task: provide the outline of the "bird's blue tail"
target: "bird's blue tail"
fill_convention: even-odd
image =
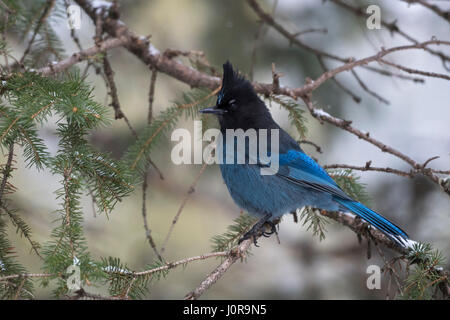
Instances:
[[[398,244],[403,247],[409,247],[408,235],[404,231],[394,224],[379,214],[368,208],[362,204],[358,202],[346,199],[335,198],[336,203],[337,202],[344,208],[355,214],[369,223],[387,235],[390,239],[394,241]]]

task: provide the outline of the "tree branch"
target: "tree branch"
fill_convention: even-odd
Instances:
[[[437,6],[427,2],[428,1],[420,0],[403,0],[403,1],[408,3],[409,4],[419,4],[428,9],[432,11],[450,23],[450,11],[445,11],[441,9]]]
[[[450,196],[450,187],[445,182],[445,180],[441,179],[430,169],[426,167],[427,162],[420,164],[408,156],[378,140],[371,137],[369,132],[363,132],[356,128],[351,126],[351,121],[340,119],[332,116],[321,109],[314,108],[309,96],[303,96],[302,99],[305,103],[312,116],[320,121],[325,121],[349,132],[379,148],[382,152],[386,152],[393,155],[407,163],[417,172],[419,172],[437,184]]]
[[[106,15],[103,26],[104,30],[112,36],[117,38],[124,37],[130,39],[124,46],[144,63],[148,66],[153,68],[193,87],[204,87],[212,90],[220,86],[220,78],[206,74],[184,65],[173,59],[168,55],[163,54],[150,43],[147,37],[138,36],[131,31],[127,27],[122,21],[114,19]],[[266,95],[275,94],[288,96],[296,99],[301,96],[311,92],[316,89],[326,81],[342,72],[347,71],[359,66],[366,66],[369,62],[377,61],[381,58],[391,53],[401,51],[415,49],[420,49],[424,50],[430,45],[450,45],[450,41],[432,40],[412,45],[401,46],[385,49],[374,55],[360,60],[356,60],[349,58],[340,58],[311,48],[311,51],[325,57],[334,57],[336,61],[347,62],[339,67],[326,72],[317,79],[301,87],[295,88],[291,88],[284,86],[280,86],[276,88],[271,84],[265,84],[256,82],[252,82],[256,92]],[[95,10],[99,8],[93,7],[90,1],[86,0],[75,0],[91,18],[95,19]],[[257,3],[253,0],[247,0],[250,4]],[[273,21],[271,16],[268,21]],[[384,75],[387,71],[383,70]]]
[[[105,52],[110,49],[122,46],[128,43],[129,39],[125,37],[118,38],[112,38],[104,40],[98,47],[97,45],[79,52],[73,54],[69,57],[59,62],[54,62],[45,67],[37,70],[37,72],[45,76],[57,73],[65,70],[73,65],[82,61],[90,59],[97,54]]]

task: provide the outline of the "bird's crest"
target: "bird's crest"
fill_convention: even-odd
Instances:
[[[226,94],[228,92],[234,87],[238,86],[240,84],[247,81],[243,76],[239,75],[238,71],[233,70],[233,68],[232,64],[228,61],[223,65],[223,75],[222,86],[220,91],[218,95],[218,104],[220,104],[222,99]]]

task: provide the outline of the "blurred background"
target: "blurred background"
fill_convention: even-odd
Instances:
[[[348,229],[331,221],[327,226],[326,240],[321,241],[289,215],[280,223],[280,245],[274,237],[260,240],[260,247],[252,249],[252,255],[246,263],[236,263],[202,298],[209,299],[385,299],[389,276],[383,276],[381,290],[367,290],[367,265],[384,265],[374,249],[370,261],[366,256],[367,243],[358,244],[356,235]],[[250,72],[252,49],[256,45],[254,81],[271,83],[271,62],[284,74],[280,84],[295,87],[303,86],[306,77],[317,78],[323,71],[312,54],[289,44],[287,40],[266,25],[262,30],[264,35],[255,43],[259,19],[244,1],[168,0],[119,0],[122,20],[138,35],[151,35],[151,41],[157,49],[201,50],[214,66],[221,70],[221,65],[228,59],[244,73]],[[422,163],[433,156],[441,156],[429,164],[434,168],[445,170],[450,169],[450,83],[442,79],[427,78],[424,84],[386,77],[357,68],[359,75],[371,89],[390,101],[389,105],[383,104],[362,90],[350,73],[342,73],[336,78],[362,98],[359,104],[330,81],[314,92],[313,97],[318,107],[333,115],[351,120],[355,126]],[[413,239],[431,243],[448,258],[450,254],[450,198],[434,184],[420,176],[410,179],[385,173],[357,172],[372,198],[373,208],[404,228]],[[302,36],[302,40],[310,45],[341,56],[365,57],[377,53],[380,49],[409,43],[386,29],[368,30],[366,21],[328,1],[310,0],[278,0],[274,17],[291,32],[314,28],[327,28],[327,33],[309,33]],[[241,211],[231,200],[216,164],[206,169],[183,211],[166,249],[165,257],[169,262],[211,251],[211,237],[223,233]],[[116,256],[135,270],[141,270],[156,258],[145,237],[142,215],[142,196],[140,186],[133,195],[124,200],[108,218],[104,214],[94,215],[90,198],[84,198],[86,237],[94,257]],[[170,160],[170,151],[174,144],[169,139],[151,154],[166,179],[162,180],[154,170],[149,171],[147,202],[149,227],[159,248],[189,187],[200,170],[200,165],[174,165]],[[12,199],[34,231],[35,241],[47,242],[52,227],[53,213],[58,206],[54,191],[59,188],[59,178],[46,171],[25,168],[20,151],[12,182],[18,189]],[[323,164],[341,163],[362,166],[371,159],[373,166],[398,168],[406,171],[410,169],[405,163],[346,132],[308,117],[308,139],[321,146],[323,153],[319,153],[312,147],[305,145],[304,150]],[[124,49],[113,49],[110,54],[122,109],[136,129],[141,130],[146,125],[150,71],[137,59]],[[433,37],[449,41],[449,24],[431,11],[419,6],[409,6],[401,1],[373,1],[346,1],[354,5],[378,4],[381,9],[381,18],[389,22],[396,20],[399,27],[422,42]],[[166,279],[150,284],[148,299],[179,299],[198,285],[211,270],[219,264],[219,260],[209,259],[172,270]],[[90,137],[93,144],[120,157],[134,139],[123,120],[117,120],[109,127],[97,132]],[[154,108],[155,115],[169,106],[191,88],[159,72],[157,79]],[[417,49],[389,55],[387,60],[417,69],[445,73],[440,59]],[[40,260],[29,252],[29,243],[9,230],[20,259],[31,272],[39,272]],[[82,27],[77,33],[85,49],[93,44],[94,26],[87,16],[82,16]],[[87,80],[94,86],[96,101],[109,103],[103,80],[92,71]],[[290,133],[295,134],[295,129],[290,126],[286,112],[274,104],[271,110],[277,122]],[[68,27],[60,24],[57,31],[65,43],[68,54],[78,51],[71,39]],[[42,128],[41,133],[52,151],[56,151],[57,141],[53,134],[55,128],[50,125]],[[193,120],[183,120],[177,126],[193,131]],[[39,288],[37,298],[51,298],[50,290]],[[267,12],[273,9],[274,1],[258,1]],[[443,10],[450,10],[450,2],[436,1]],[[328,68],[339,66],[333,61],[325,60]],[[103,288],[91,288],[93,292],[103,292]],[[25,49],[18,44],[18,56]],[[391,251],[385,250],[387,257],[391,257]],[[448,48],[439,48],[449,54]]]

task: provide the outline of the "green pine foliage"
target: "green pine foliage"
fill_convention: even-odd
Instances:
[[[16,230],[16,232],[22,237],[26,238],[29,242],[33,251],[37,254],[42,246],[36,241],[32,239],[32,229],[24,220],[20,215],[20,212],[16,209],[9,209],[7,203],[3,203],[1,208],[3,212],[2,216],[4,215],[8,217],[11,223]]]
[[[271,106],[271,102],[274,101],[289,112],[289,119],[292,125],[297,131],[301,139],[305,138],[308,130],[306,124],[307,120],[304,115],[305,111],[304,111],[299,103],[291,98],[282,96],[270,96],[268,99]]]
[[[342,170],[336,169],[327,170],[329,174],[342,190],[355,200],[364,204],[370,206],[371,200],[365,188],[365,184],[364,184],[359,181],[360,177],[356,175],[349,169]]]
[[[8,16],[8,24],[7,28],[9,32],[17,36],[17,38],[27,44],[34,36],[34,40],[31,45],[30,49],[23,62],[26,65],[31,68],[38,68],[56,60],[60,60],[65,57],[63,44],[55,32],[55,26],[67,24],[67,17],[64,5],[62,1],[54,0],[35,0],[31,1],[23,0],[4,0],[5,4],[14,12]],[[2,28],[5,25],[1,23]]]
[[[0,278],[8,275],[19,274],[26,274],[27,270],[22,265],[16,261],[16,255],[15,250],[12,244],[8,239],[7,228],[4,214],[0,214]],[[33,298],[33,284],[30,278],[22,277],[8,279],[0,282],[0,299],[13,299],[17,298],[28,299]]]
[[[71,265],[80,266],[82,284],[102,278],[104,274],[90,256],[83,230],[83,209],[79,202],[83,194],[90,193],[94,199],[100,212],[107,214],[112,211],[115,205],[134,190],[134,181],[128,166],[120,161],[114,160],[107,154],[96,150],[88,143],[87,136],[91,131],[109,124],[110,110],[92,99],[92,90],[77,73],[69,75],[63,79],[44,77],[32,72],[12,74],[2,85],[3,99],[0,109],[0,142],[4,152],[12,143],[22,146],[24,157],[28,166],[34,166],[40,170],[47,169],[56,175],[61,176],[61,187],[56,192],[56,197],[60,202],[60,207],[55,213],[55,227],[51,234],[51,240],[43,245],[42,251],[31,238],[31,230],[16,212],[6,207],[7,200],[2,200],[2,217],[7,216],[20,234],[29,240],[34,250],[44,258],[42,271],[52,275],[41,282],[44,286],[54,280],[53,292],[57,297],[68,293],[66,269]],[[58,153],[51,157],[44,142],[39,136],[39,128],[51,119],[56,119],[57,129],[55,133],[59,140]],[[22,274],[26,271],[10,259],[12,246],[4,239],[0,239],[5,243],[0,252],[4,266],[1,276],[17,273]],[[13,279],[10,286],[5,286],[1,293],[10,298],[14,293],[13,288],[21,278]],[[27,278],[20,292],[21,297],[32,289],[31,280]]]
[[[247,214],[243,213],[233,220],[233,224],[227,227],[227,231],[223,234],[214,236],[211,240],[213,244],[213,252],[227,251],[237,245],[238,241],[252,226],[257,220],[253,217]]]
[[[328,170],[328,172],[341,189],[354,199],[362,203],[366,204],[370,203],[370,198],[365,189],[365,185],[359,182],[360,177],[356,175],[350,170]],[[312,230],[314,236],[318,236],[320,241],[326,238],[326,224],[330,221],[325,216],[321,215],[320,210],[312,207],[305,207],[300,210],[300,220],[302,220],[304,226],[306,225],[308,231]]]
[[[58,122],[65,119],[83,128],[92,129],[109,123],[107,108],[92,100],[91,90],[76,73],[69,76],[67,81],[61,81],[48,77],[43,77],[35,73],[18,73],[5,81],[2,87],[8,105],[0,106],[0,143],[7,145],[13,141],[24,147],[24,156],[28,165],[33,165],[40,169],[48,165],[49,153],[38,133],[38,126],[49,120],[50,116],[54,115],[59,118]]]
[[[106,280],[104,280],[108,285],[110,295],[114,297],[118,297],[122,298],[127,297],[133,299],[142,299],[149,291],[150,282],[154,280],[157,281],[167,276],[170,271],[166,269],[150,273],[137,273],[132,270],[118,258],[109,257],[102,259],[101,267],[106,276]],[[149,270],[156,269],[161,267],[165,264],[160,261],[156,261],[148,266],[144,269]]]
[[[326,237],[326,224],[330,223],[327,218],[320,214],[320,210],[318,209],[307,206],[308,207],[304,207],[299,211],[300,215],[299,217],[300,221],[303,221],[303,226],[306,226],[307,230],[308,231],[312,230],[314,236],[318,236],[320,241],[324,240]]]
[[[450,280],[448,274],[445,274],[442,267],[445,259],[440,251],[433,249],[431,245],[426,243],[418,243],[413,245],[413,248],[406,254],[406,258],[409,264],[413,264],[413,269],[404,284],[403,293],[399,298],[406,299],[432,299],[437,297],[437,286],[445,284],[450,287]]]

